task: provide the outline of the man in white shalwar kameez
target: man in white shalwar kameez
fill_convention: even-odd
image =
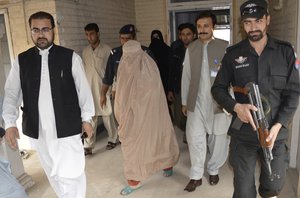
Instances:
[[[226,133],[230,123],[230,117],[220,110],[213,100],[210,90],[226,48],[229,42],[213,38],[213,31],[216,21],[215,15],[210,12],[201,12],[197,18],[196,22],[199,38],[189,45],[185,55],[184,65],[182,77],[182,109],[184,114],[187,115],[186,134],[191,159],[190,180],[184,190],[191,192],[201,185],[204,172],[204,165],[207,153],[206,151],[208,145],[208,156],[207,169],[209,176],[209,181],[210,185],[215,185],[219,182],[218,170],[225,162],[227,158],[229,141]]]
[[[30,137],[30,141],[33,147],[37,152],[42,166],[47,176],[52,187],[59,198],[84,198],[86,189],[86,178],[84,170],[85,166],[84,150],[81,140],[81,133],[85,131],[90,138],[93,132],[91,123],[91,119],[94,114],[94,108],[92,95],[87,80],[85,76],[81,58],[71,50],[53,44],[55,26],[53,17],[48,13],[40,11],[32,15],[29,19],[29,24],[31,29],[32,37],[35,47],[31,48],[23,53],[19,54],[11,69],[5,85],[5,94],[3,108],[3,118],[5,122],[6,135],[5,136],[8,144],[13,148],[17,147],[16,139],[19,138],[19,133],[16,127],[16,121],[18,117],[18,110],[23,100],[23,105],[21,108],[23,112],[23,119],[22,126],[24,134]]]
[[[110,97],[111,92],[107,92],[106,98],[107,96],[106,105],[101,109],[100,100],[101,95],[100,92],[102,84],[102,80],[104,76],[107,62],[111,51],[111,48],[107,45],[100,42],[100,34],[98,25],[94,23],[90,23],[85,26],[85,33],[89,44],[83,51],[82,56],[86,74],[92,93],[94,101],[95,111],[95,116],[93,117],[94,131],[94,135],[90,138],[86,138],[84,142],[85,154],[87,155],[92,154],[92,150],[95,146],[96,136],[96,132],[99,121],[102,115],[103,123],[108,133],[108,143],[106,147],[107,151],[113,149],[117,144],[117,128],[115,120],[112,111],[112,107]]]

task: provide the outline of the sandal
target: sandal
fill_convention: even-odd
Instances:
[[[108,143],[106,147],[106,150],[110,150],[116,147],[117,145],[117,143],[109,142]]]
[[[92,149],[93,148],[84,148],[84,152],[85,156],[90,155],[92,155],[93,154]]]
[[[137,190],[142,187],[139,183],[138,185],[134,186],[127,186],[123,189],[121,190],[120,194],[124,196],[129,195],[130,194],[136,190]]]
[[[173,169],[166,169],[168,170],[163,170],[163,176],[165,177],[169,177],[173,175]]]

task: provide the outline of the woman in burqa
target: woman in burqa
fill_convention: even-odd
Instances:
[[[157,30],[153,30],[151,33],[151,42],[149,46],[150,51],[153,53],[156,59],[158,68],[159,69],[160,75],[163,85],[165,92],[166,92],[168,80],[168,59],[170,51],[171,48],[165,43],[162,35],[161,31]]]
[[[120,61],[117,76],[117,80],[115,102],[115,115],[119,125],[118,132],[123,157],[124,174],[128,184],[121,192],[121,195],[127,195],[141,187],[141,182],[157,172],[163,170],[163,175],[167,177],[172,175],[173,172],[172,167],[177,163],[179,156],[179,150],[174,130],[168,111],[167,102],[157,67],[155,62],[147,53],[143,51],[139,42],[130,39],[123,46],[123,55]]]

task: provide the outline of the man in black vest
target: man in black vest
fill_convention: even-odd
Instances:
[[[30,141],[33,148],[37,150],[42,165],[51,185],[58,196],[66,198],[84,198],[86,189],[86,179],[84,169],[85,165],[84,150],[81,141],[81,135],[83,131],[91,138],[93,131],[91,123],[91,119],[94,114],[94,108],[92,96],[84,71],[81,58],[72,50],[53,44],[55,26],[53,17],[48,13],[40,11],[30,16],[29,21],[31,32],[31,36],[35,46],[20,54],[14,63],[6,82],[3,109],[3,117],[5,124],[7,142],[12,148],[16,149],[19,136],[18,130],[16,126],[16,121],[18,117],[18,109],[23,101],[22,129],[24,134],[30,137]]]

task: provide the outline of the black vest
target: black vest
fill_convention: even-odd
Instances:
[[[69,49],[61,47],[62,46],[53,45],[49,51],[48,61],[51,91],[56,123],[57,135],[58,138],[68,137],[73,135],[80,134],[82,130],[81,114],[81,110],[79,105],[77,92],[72,74],[72,61],[73,51]],[[23,107],[21,108],[23,111],[23,120],[22,125],[23,133],[28,136],[33,138],[38,139],[39,135],[39,112],[38,105],[41,74],[41,55],[39,55],[39,50],[35,47],[34,47],[18,55],[20,70],[20,74],[21,86],[23,94]]]

